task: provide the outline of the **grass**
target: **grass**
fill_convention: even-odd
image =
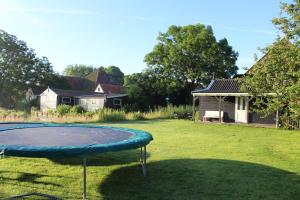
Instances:
[[[153,134],[154,140],[148,147],[148,177],[142,178],[140,167],[137,162],[138,156],[138,150],[102,154],[88,159],[87,178],[87,189],[89,199],[134,199],[176,199],[226,200],[239,199],[264,199],[269,200],[280,199],[300,199],[300,133],[296,131],[249,127],[233,125],[201,124],[195,124],[190,121],[180,120],[148,120],[146,121],[124,122],[112,125],[146,130]],[[48,193],[66,199],[82,199],[82,159],[36,159],[7,157],[0,160],[0,196],[5,197],[22,193],[35,192]]]
[[[68,105],[58,105],[55,110],[50,110],[43,112],[38,111],[36,108],[32,108],[30,114],[23,111],[10,110],[6,109],[0,107],[0,121],[30,121],[34,122],[43,121],[59,123],[84,123],[107,122],[134,121],[139,120],[167,119],[188,119],[192,112],[192,106],[188,105],[183,105],[177,106],[169,105],[165,107],[158,107],[153,110],[146,112],[127,112],[123,109],[118,110],[116,109],[106,108],[98,110],[91,112],[85,112],[82,107],[77,105],[72,107]]]

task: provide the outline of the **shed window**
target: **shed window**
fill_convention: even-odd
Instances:
[[[121,106],[122,100],[120,99],[113,99],[113,105],[120,106]]]
[[[69,97],[63,97],[62,99],[62,103],[71,103],[71,98]]]

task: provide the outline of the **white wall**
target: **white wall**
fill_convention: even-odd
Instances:
[[[104,93],[104,92],[100,84],[99,83],[94,92],[100,93]]]
[[[104,107],[105,101],[105,97],[81,97],[79,100],[79,105],[83,107],[85,110],[90,111],[94,111],[98,109],[103,109]]]
[[[40,96],[40,107],[41,111],[45,111],[49,109],[55,109],[57,105],[57,97],[56,93],[55,93],[50,89],[46,89]]]

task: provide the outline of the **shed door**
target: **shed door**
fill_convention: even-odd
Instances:
[[[235,100],[235,122],[246,123],[248,123],[248,97],[236,97]]]

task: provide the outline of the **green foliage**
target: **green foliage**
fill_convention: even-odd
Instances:
[[[23,100],[17,101],[15,105],[15,109],[18,110],[29,112],[30,112],[31,107],[30,106],[30,102],[24,99]]]
[[[124,74],[118,67],[114,66],[109,66],[105,68],[104,67],[104,71],[110,76],[108,76],[109,78],[109,82],[112,84],[123,85],[124,83]]]
[[[300,35],[300,0],[295,0],[294,3],[289,4],[285,3],[281,3],[282,14],[279,18],[275,18],[273,22],[284,34],[284,38],[279,38],[272,44],[263,49],[265,56],[254,65],[251,70],[251,77],[246,77],[242,89],[253,94],[256,99],[255,104],[256,108],[254,110],[264,113],[266,115],[273,113],[277,110],[280,110],[282,115],[291,117],[296,120],[300,120],[300,41],[299,43]],[[261,96],[267,93],[274,93],[274,96]]]
[[[285,39],[277,40],[272,46],[267,47],[268,52],[265,57],[258,62],[253,68],[252,72],[252,76],[246,77],[242,89],[251,93],[256,97],[255,105],[257,109],[254,109],[267,115],[273,113],[278,109],[284,112],[290,113],[296,117],[300,117],[299,109],[300,105],[299,85],[300,83],[300,50],[299,45],[292,43]],[[267,93],[274,93],[274,95],[262,95]]]
[[[14,107],[16,102],[24,98],[26,92],[29,87],[33,87],[37,85],[44,85],[49,82],[49,78],[54,74],[52,65],[51,64],[46,57],[38,58],[35,53],[33,49],[29,48],[24,41],[18,40],[16,36],[9,34],[3,30],[0,30],[0,106],[10,107]]]
[[[72,106],[63,104],[59,105],[58,105],[55,111],[58,115],[59,116],[63,116],[67,114],[71,113]]]
[[[13,110],[2,108],[0,106],[0,117],[3,118],[9,117],[10,118],[14,118],[14,117],[18,118],[23,117],[21,118],[26,118],[28,114],[26,113],[28,112],[22,111]]]
[[[73,114],[83,114],[85,111],[83,107],[79,105],[74,105],[76,106],[72,106],[70,110],[70,113]]]
[[[63,73],[68,76],[75,76],[84,77],[94,71],[96,68],[90,65],[78,64],[74,64],[70,65],[67,65],[66,68],[65,68]]]
[[[289,3],[281,2],[281,13],[280,17],[273,19],[273,22],[276,26],[279,29],[289,38],[294,39],[299,41],[300,37],[300,1],[298,0],[293,0],[293,3],[287,4]]]
[[[130,112],[126,114],[126,119],[129,120],[144,120],[146,119],[144,115],[144,113],[138,112]]]
[[[121,110],[117,110],[106,108],[107,109],[102,109],[97,111],[98,116],[98,120],[99,122],[102,121],[108,121],[112,122],[117,121],[122,121],[126,120],[126,118],[125,111]]]
[[[159,107],[155,109],[152,113],[155,115],[159,115],[156,113],[159,113],[160,117],[158,118],[167,119],[189,119],[191,115],[192,111],[192,106],[187,105],[183,105],[177,106],[169,105],[166,107]]]
[[[136,73],[125,77],[125,83],[126,91],[129,96],[129,103],[131,107],[138,108],[137,110],[141,110],[146,111],[156,106],[166,106],[167,103],[166,98],[168,98],[170,103],[177,105],[183,104],[187,104],[191,102],[191,90],[198,86],[206,86],[213,77],[218,78],[227,78],[236,73],[237,69],[236,62],[238,54],[232,48],[225,39],[217,41],[210,26],[205,26],[201,24],[182,26],[170,26],[166,33],[160,33],[157,39],[158,42],[150,53],[145,56],[144,60],[149,67],[141,73]]]
[[[150,72],[143,72],[141,73],[135,73],[131,75],[125,77],[125,81],[124,85],[126,89],[126,93],[128,94],[130,111],[147,111],[152,107],[156,105],[165,105],[166,103],[165,98],[167,95],[165,84],[161,83],[160,82],[156,77],[152,76]]]
[[[160,33],[157,39],[158,42],[150,53],[145,56],[145,61],[152,73],[152,76],[156,76],[168,83],[164,85],[166,89],[171,90],[175,88],[182,87],[186,88],[187,94],[198,85],[208,84],[213,77],[218,78],[227,78],[236,73],[237,69],[236,62],[238,55],[238,53],[234,51],[225,38],[217,41],[215,37],[211,26],[205,26],[201,24],[195,24],[197,25],[179,26],[170,26],[166,33]]]

